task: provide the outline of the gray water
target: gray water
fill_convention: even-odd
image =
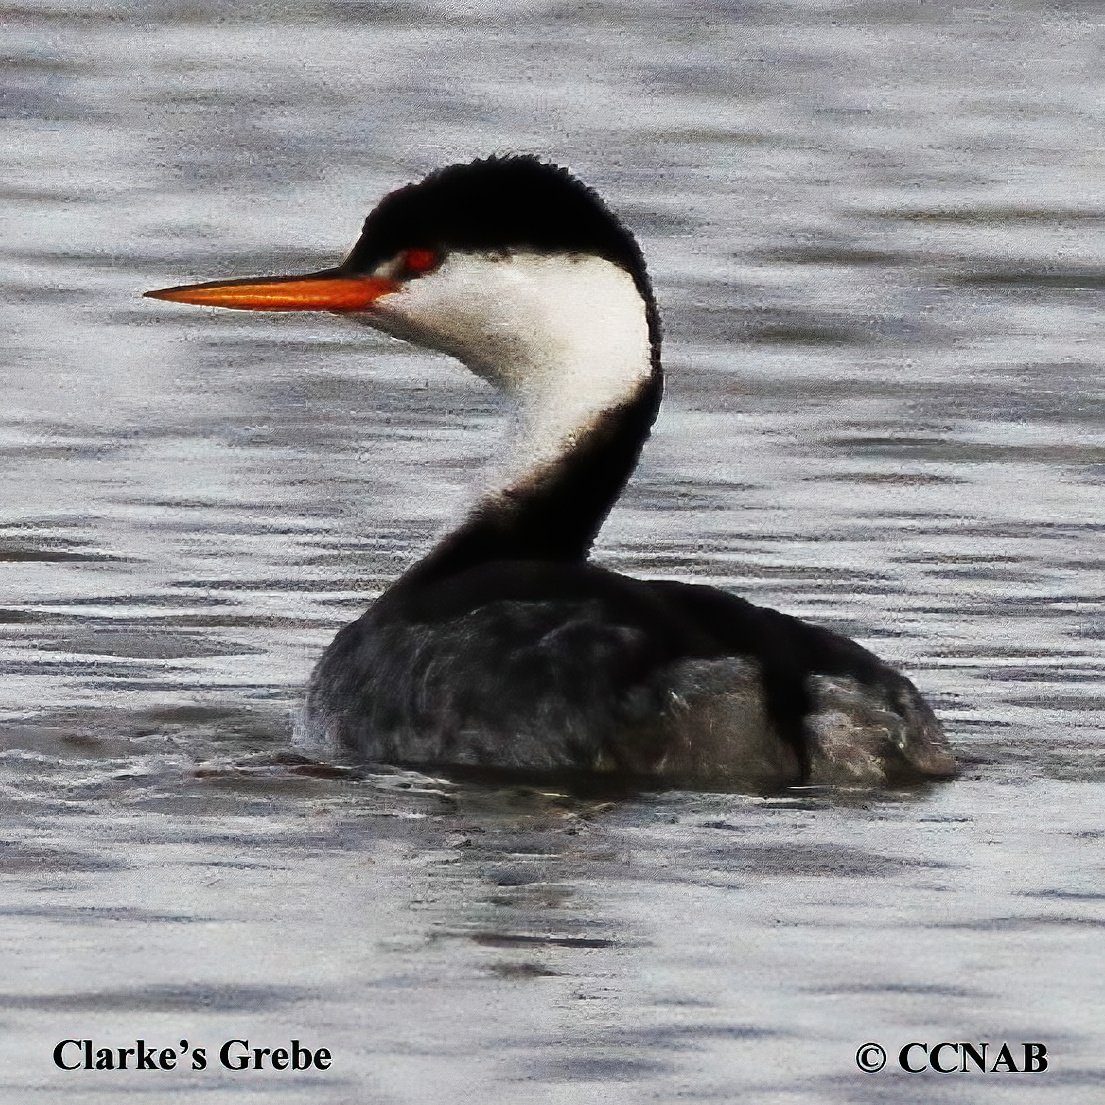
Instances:
[[[1027,0],[981,6],[826,0],[684,4],[206,4],[17,1],[4,7],[2,305],[9,350],[2,369],[0,536],[0,1097],[5,1101],[453,1102],[1093,1102],[1103,1100],[1105,883],[1100,812],[1105,795],[1104,316],[1105,28],[1100,4]],[[448,360],[318,317],[233,315],[140,300],[142,289],[222,276],[319,268],[341,256],[380,195],[440,164],[509,148],[567,163],[608,197],[643,241],[666,322],[667,401],[638,474],[602,535],[598,559],[628,573],[706,581],[851,634],[908,671],[941,713],[964,769],[955,783],[906,792],[584,797],[307,763],[288,754],[289,719],[314,656],[461,508],[501,420],[495,397]],[[1051,1064],[1046,1074],[902,1074],[895,1055],[906,1042],[1044,1041]],[[63,1072],[50,1058],[62,1038],[208,1048],[207,1070]],[[326,1072],[229,1072],[217,1048],[235,1037],[273,1048],[296,1038],[335,1057]],[[872,1040],[892,1054],[882,1074],[857,1071],[855,1051]]]

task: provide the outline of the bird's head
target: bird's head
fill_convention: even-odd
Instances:
[[[449,353],[507,392],[560,379],[560,386],[587,386],[587,378],[610,371],[624,372],[627,359],[645,374],[658,371],[659,327],[655,304],[641,251],[632,235],[592,190],[564,169],[528,156],[503,156],[450,166],[388,194],[367,218],[361,236],[345,260],[332,269],[304,275],[225,280],[146,292],[152,298],[244,310],[335,312],[397,337]]]

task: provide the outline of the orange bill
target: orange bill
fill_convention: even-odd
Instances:
[[[398,282],[378,277],[348,275],[338,268],[311,274],[218,281],[147,291],[145,297],[198,305],[243,310],[274,311],[324,311],[347,312],[367,309],[379,298],[398,289]]]

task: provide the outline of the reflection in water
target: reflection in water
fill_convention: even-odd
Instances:
[[[105,1101],[150,1090],[131,1073],[67,1076],[49,1061],[58,1038],[286,1044],[331,1048],[335,1067],[308,1077],[175,1071],[157,1086],[259,1101],[460,1101],[478,1084],[487,1101],[807,1101],[880,1101],[880,1079],[854,1070],[864,1040],[1045,1040],[1057,1060],[1049,1075],[1001,1083],[1003,1102],[1100,1097],[1098,949],[1105,642],[1101,629],[1102,273],[1096,8],[1030,2],[989,10],[797,1],[577,10],[525,5],[253,5],[230,14],[181,5],[9,5],[2,274],[9,354],[0,431],[0,731],[5,1023],[0,1098]],[[166,315],[136,298],[142,289],[220,273],[308,270],[333,263],[379,195],[437,165],[498,149],[530,149],[567,162],[611,198],[643,240],[666,319],[669,396],[637,477],[603,534],[600,557],[619,571],[712,582],[868,641],[913,676],[943,715],[967,770],[951,787],[892,794],[596,795],[304,763],[287,750],[288,716],[319,649],[459,511],[499,418],[492,396],[445,360],[321,319]],[[931,1101],[931,1081],[895,1079],[896,1100]],[[976,1081],[947,1078],[941,1100],[976,1101]]]

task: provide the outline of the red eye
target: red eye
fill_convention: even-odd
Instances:
[[[413,274],[422,274],[436,267],[440,261],[437,254],[434,250],[417,248],[405,251],[403,257],[404,269]]]

